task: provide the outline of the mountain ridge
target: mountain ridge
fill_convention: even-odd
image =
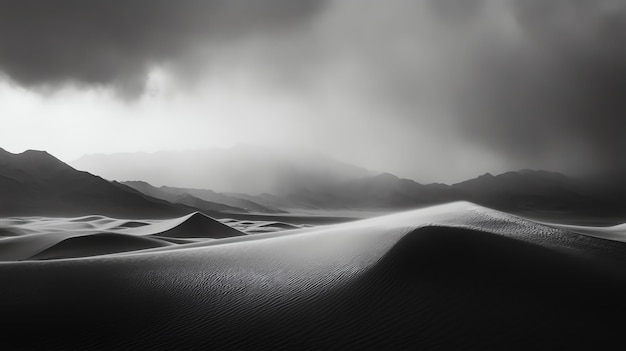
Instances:
[[[286,213],[286,211],[262,205],[252,201],[230,196],[207,189],[183,188],[172,187],[166,186],[156,187],[144,181],[124,181],[123,184],[151,196],[175,203],[181,203],[201,209],[205,210],[222,211],[232,211],[242,213],[254,212],[263,213]]]
[[[210,189],[217,192],[241,192],[249,194],[260,194],[264,192],[276,193],[288,186],[295,188],[310,184],[326,184],[372,174],[372,172],[360,167],[339,161],[331,157],[306,150],[269,147],[254,145],[240,145],[226,149],[205,149],[186,151],[161,151],[153,153],[129,153],[86,155],[69,163],[74,167],[92,172],[108,179],[122,181],[139,180],[147,182],[157,187],[164,186],[184,188]]]
[[[207,212],[236,213],[260,213],[277,215],[299,209],[319,210],[374,209],[406,209],[434,205],[456,201],[469,201],[483,206],[515,213],[562,213],[606,217],[626,217],[626,204],[622,199],[626,198],[626,188],[619,183],[596,182],[547,171],[526,169],[498,174],[485,173],[475,178],[449,185],[439,183],[423,184],[388,173],[322,178],[301,177],[300,171],[282,174],[294,179],[286,179],[279,191],[254,195],[238,192],[219,193],[208,189],[165,186],[158,188],[145,181],[125,182],[109,181],[84,171],[79,171],[45,152],[30,150],[20,154],[13,154],[0,149],[0,196],[8,200],[0,204],[0,215],[53,214],[99,214],[123,216],[142,214],[148,216],[178,215],[198,209]],[[254,167],[247,170],[251,178],[255,176]]]
[[[189,212],[188,208],[182,207],[138,193],[121,184],[110,182],[87,172],[79,171],[46,152],[30,150],[16,154],[1,150],[0,155],[0,211],[1,216],[20,215],[85,215],[95,213],[116,216],[136,216],[159,217],[176,216]]]

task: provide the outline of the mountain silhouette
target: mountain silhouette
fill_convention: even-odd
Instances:
[[[559,173],[536,170],[522,170],[515,172],[509,172],[495,176],[488,173],[473,179],[452,185],[440,184],[423,184],[387,173],[317,186],[304,186],[289,189],[279,194],[263,194],[254,196],[242,194],[230,194],[263,204],[280,208],[325,209],[405,209],[445,203],[453,201],[468,201],[488,207],[514,213],[553,216],[563,215],[571,218],[571,215],[578,215],[621,218],[626,217],[626,192],[620,183],[605,184],[588,179],[573,178]]]
[[[610,183],[570,177],[547,171],[524,170],[496,175],[487,174],[456,184],[423,184],[388,173],[362,176],[361,172],[321,177],[319,170],[308,176],[303,176],[304,168],[297,171],[281,173],[284,178],[274,192],[257,195],[238,193],[218,193],[209,189],[162,187],[158,188],[142,181],[122,183],[108,181],[86,172],[78,171],[45,152],[30,150],[20,154],[13,154],[0,149],[0,215],[73,215],[96,214],[123,217],[163,217],[181,215],[197,210],[208,212],[278,214],[299,209],[337,210],[342,209],[365,209],[386,210],[415,208],[455,201],[470,201],[477,204],[514,213],[555,216],[560,214],[601,217],[623,218],[626,211],[626,191],[619,181]],[[251,178],[255,173],[253,167],[248,172]],[[347,165],[346,169],[359,169]]]
[[[338,161],[330,157],[306,150],[253,145],[240,145],[227,149],[209,149],[185,151],[161,151],[153,153],[120,153],[108,155],[86,155],[70,163],[76,168],[94,173],[111,180],[124,181],[141,180],[158,187],[165,186],[183,188],[208,189],[218,192],[239,192],[249,194],[273,193],[280,192],[287,188],[295,189],[311,185],[322,186],[370,175],[371,172],[359,167]],[[220,202],[210,199],[203,199],[209,201]],[[228,204],[237,207],[246,206]]]
[[[488,173],[473,179],[452,185],[451,188],[457,190],[462,198],[482,205],[506,211],[526,213],[546,213],[554,215],[562,214],[568,216],[575,214],[602,217],[621,217],[626,214],[625,189],[623,184],[616,182],[611,184],[600,182],[596,179],[569,177],[559,173],[528,169],[515,172],[508,172],[495,176]]]
[[[19,154],[12,154],[0,148],[0,216],[23,215],[67,216],[94,214],[122,217],[168,217],[189,213],[190,209],[152,198],[126,186],[115,182],[110,182],[90,173],[78,171],[44,151],[29,150]]]
[[[175,203],[179,203],[194,207],[202,210],[245,213],[249,212],[268,213],[285,213],[286,211],[259,204],[255,202],[215,192],[208,189],[194,189],[170,187],[164,186],[157,188],[146,182],[140,181],[127,181],[122,183],[139,191],[147,195]]]

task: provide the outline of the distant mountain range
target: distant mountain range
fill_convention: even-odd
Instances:
[[[626,216],[626,192],[620,183],[604,184],[596,181],[573,178],[557,173],[532,170],[524,170],[516,172],[509,172],[495,176],[488,173],[476,178],[452,185],[438,184],[421,184],[412,180],[399,178],[387,173],[345,181],[322,187],[302,187],[277,195],[264,194],[255,196],[240,194],[228,194],[278,208],[332,209],[393,209],[411,208],[462,200],[505,211],[517,213],[570,214],[581,214],[593,216]]]
[[[174,216],[189,213],[191,208],[174,205],[168,202],[150,197],[124,185],[106,180],[88,173],[76,170],[46,152],[30,150],[19,154],[12,154],[0,148],[0,216],[44,215],[51,216],[102,214],[107,216],[145,218]]]
[[[241,145],[226,149],[210,149],[186,151],[164,151],[153,153],[122,153],[107,155],[87,155],[70,163],[73,167],[90,172],[111,180],[124,181],[140,180],[158,187],[165,186],[183,188],[208,189],[219,192],[238,192],[248,194],[279,193],[291,188],[295,189],[305,186],[322,186],[375,174],[373,172],[306,150],[281,148],[253,145]]]
[[[249,212],[268,213],[285,213],[286,211],[271,207],[262,205],[252,201],[219,193],[206,189],[190,189],[170,187],[163,186],[159,188],[153,186],[148,183],[140,181],[128,181],[122,183],[147,195],[174,203],[182,204],[194,207],[202,210],[245,213]]]
[[[325,210],[387,210],[406,209],[462,200],[509,212],[556,215],[560,214],[601,217],[626,218],[626,188],[619,182],[596,181],[573,178],[561,174],[543,171],[525,170],[497,175],[486,174],[471,180],[451,185],[441,184],[422,184],[387,173],[375,175],[359,168],[328,159],[318,158],[318,164],[324,164],[327,168],[311,170],[312,174],[305,174],[304,158],[292,165],[289,159],[277,154],[269,157],[282,160],[275,174],[282,180],[273,184],[275,191],[249,195],[243,192],[220,193],[207,189],[188,187],[154,186],[143,180],[120,183],[106,180],[86,172],[78,171],[43,151],[29,151],[19,154],[13,154],[0,149],[0,216],[35,215],[71,215],[98,214],[121,217],[170,217],[198,210],[206,213],[259,214],[278,214],[306,209]],[[211,169],[217,174],[221,171],[213,165],[198,164],[194,169],[171,169],[169,175]],[[254,178],[256,171],[254,165],[248,165],[248,178]],[[130,166],[134,175],[142,166]]]

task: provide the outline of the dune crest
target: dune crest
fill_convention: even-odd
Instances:
[[[210,238],[215,239],[246,235],[239,231],[214,219],[199,212],[195,212],[186,216],[174,219],[159,221],[145,226],[123,229],[118,232],[123,233],[137,235],[147,235],[162,236],[176,238]]]

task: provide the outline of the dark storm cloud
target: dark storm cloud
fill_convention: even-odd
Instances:
[[[464,129],[471,137],[514,157],[580,168],[602,168],[622,171],[626,170],[626,138],[622,135],[626,129],[626,36],[626,2],[613,0],[590,1],[561,0],[557,1],[520,0],[511,2],[511,9],[523,37],[512,42],[486,44],[471,56],[472,83],[462,93],[463,98],[458,101],[459,112],[466,114]]]
[[[0,0],[0,71],[17,83],[26,87],[70,83],[97,85],[112,85],[122,92],[133,94],[141,91],[149,65],[175,62],[195,47],[210,41],[232,40],[241,36],[288,27],[304,20],[317,11],[322,2],[315,0],[296,1],[286,0],[149,0],[127,0],[121,1],[99,0]]]
[[[497,153],[508,167],[530,167],[582,172],[609,171],[626,172],[626,139],[623,134],[626,130],[626,2],[619,0],[556,0],[552,1],[534,0],[431,0],[416,6],[416,2],[391,1],[385,6],[396,6],[395,21],[390,18],[388,27],[376,27],[378,31],[392,31],[371,45],[367,55],[369,75],[376,76],[376,91],[391,105],[405,109],[393,122],[417,130],[433,127],[433,132],[447,136],[441,148],[464,149],[466,145],[476,145]],[[393,41],[401,37],[403,51],[393,52]],[[419,113],[423,106],[442,113],[438,114]],[[411,59],[396,60],[403,55]]]
[[[359,133],[348,134],[341,132],[320,144],[339,148],[345,144],[356,144],[354,153],[368,154],[384,147],[384,170],[393,160],[385,155],[400,154],[408,148],[424,151],[418,165],[404,166],[407,160],[397,160],[398,166],[413,167],[417,178],[421,169],[439,169],[440,174],[459,172],[468,177],[484,170],[469,169],[475,160],[457,168],[450,159],[472,147],[495,155],[508,167],[523,166],[567,170],[601,169],[625,172],[626,119],[626,3],[622,0],[296,0],[123,0],[0,0],[0,71],[19,85],[34,87],[67,83],[109,86],[132,95],[142,90],[147,70],[154,64],[170,65],[178,73],[211,77],[211,69],[188,67],[186,57],[195,50],[205,50],[200,61],[213,59],[211,52],[218,52],[220,66],[216,71],[229,69],[243,74],[262,72],[259,86],[268,91],[285,87],[313,106],[327,95],[356,110],[360,120],[343,124],[359,127]],[[344,117],[340,108],[303,123],[302,130],[287,131],[304,137],[317,125],[321,131]],[[370,142],[382,127],[398,146],[395,150],[389,141],[382,145]],[[441,141],[442,145],[425,145],[429,139]]]

